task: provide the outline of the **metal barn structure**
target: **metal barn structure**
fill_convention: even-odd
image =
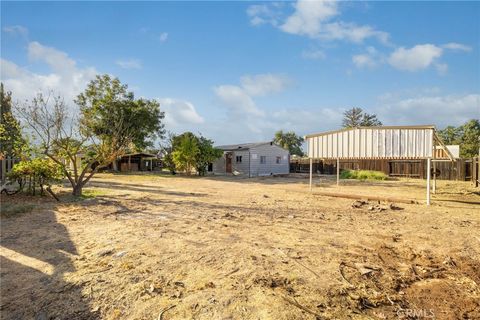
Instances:
[[[312,159],[337,160],[337,185],[339,181],[339,161],[345,159],[370,160],[408,160],[427,159],[427,205],[430,205],[430,174],[432,161],[435,172],[435,163],[439,161],[455,161],[451,153],[445,146],[438,136],[433,125],[423,126],[389,126],[349,128],[340,130],[308,135],[304,137],[308,144],[308,156],[310,160],[310,190],[312,186]],[[436,186],[434,174],[433,193]]]

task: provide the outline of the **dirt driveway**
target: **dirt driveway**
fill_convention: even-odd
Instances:
[[[2,206],[35,201],[33,212],[3,215],[1,222],[1,319],[374,319],[480,319],[480,195],[467,183],[438,181],[438,192],[431,207],[420,204],[357,202],[348,199],[320,196],[309,193],[306,179],[288,178],[245,179],[239,178],[194,178],[148,175],[121,175],[101,174],[93,180],[86,193],[96,196],[76,202],[65,196],[60,204],[45,198],[2,197]],[[375,182],[343,182],[339,188],[328,178],[317,179],[314,190],[423,199],[425,191],[424,182],[415,180]]]

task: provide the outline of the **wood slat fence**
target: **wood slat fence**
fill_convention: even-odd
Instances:
[[[340,162],[340,169],[359,170],[371,170],[384,172],[387,176],[397,177],[426,178],[426,174],[427,160],[344,160]],[[446,180],[450,180],[471,181],[478,186],[479,174],[479,157],[471,159],[459,159],[455,162],[446,161],[436,163],[437,179]],[[322,174],[336,174],[336,161],[330,161],[314,160],[313,167],[313,171]],[[290,163],[290,173],[309,173],[309,159],[292,159]]]

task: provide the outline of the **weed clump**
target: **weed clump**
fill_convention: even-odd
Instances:
[[[339,176],[343,179],[347,179],[368,180],[385,180],[387,179],[387,175],[382,172],[378,171],[366,170],[343,170]]]

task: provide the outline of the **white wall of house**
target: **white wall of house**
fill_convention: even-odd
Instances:
[[[232,171],[240,175],[253,177],[258,176],[264,176],[282,174],[289,174],[289,152],[286,150],[274,144],[266,143],[267,144],[257,145],[246,150],[225,151],[223,156],[215,161],[212,166],[214,174],[226,174],[226,156],[230,151],[232,154]]]
[[[251,159],[250,172],[251,176],[261,176],[281,174],[289,174],[289,152],[286,150],[276,145],[272,144],[273,145],[268,144],[259,146],[250,149],[250,155]]]

